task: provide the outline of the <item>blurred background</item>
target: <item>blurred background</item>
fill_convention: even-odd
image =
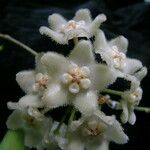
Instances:
[[[4,0],[0,0],[0,33],[8,34],[29,46],[38,52],[45,51],[56,51],[61,53],[67,55],[72,46],[63,45],[59,45],[47,38],[40,35],[38,30],[41,25],[48,25],[47,20],[48,15],[55,13],[59,13],[66,17],[67,19],[71,19],[76,11],[81,8],[86,8],[90,9],[92,14],[93,18],[100,13],[104,13],[107,17],[107,21],[101,25],[101,29],[105,32],[108,39],[115,37],[119,35],[124,35],[129,41],[129,47],[127,55],[132,58],[136,58],[142,61],[145,66],[149,69],[150,67],[150,3],[142,0],[72,0],[68,1],[62,0],[12,0],[8,1]],[[34,66],[34,57],[30,54],[19,47],[5,40],[0,39],[0,141],[1,141],[7,130],[5,123],[9,114],[12,112],[7,109],[6,103],[9,101],[18,101],[19,98],[24,95],[24,94],[16,83],[15,78],[16,73],[22,70],[28,69],[32,69]],[[150,114],[146,114],[142,112],[136,112],[137,116],[137,123],[133,126],[129,125],[125,125],[125,131],[129,136],[130,140],[128,144],[124,145],[119,145],[111,144],[111,150],[119,150],[136,149],[134,150],[149,149],[150,147]],[[146,78],[142,82],[142,87],[144,91],[143,98],[141,102],[141,106],[145,106],[150,107],[150,100],[149,96],[150,84],[150,76],[149,72]]]

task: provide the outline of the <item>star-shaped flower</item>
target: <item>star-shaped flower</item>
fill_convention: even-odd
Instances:
[[[29,115],[30,114],[26,111],[22,110],[15,110],[9,117],[7,121],[7,127],[10,129],[14,130],[18,130],[18,129],[23,131],[24,135],[24,142],[25,146],[29,147],[30,148],[37,148],[38,150],[42,150],[44,149],[43,145],[47,145],[43,143],[45,143],[45,137],[49,134],[50,128],[52,124],[52,120],[49,118],[44,117],[46,116],[35,117],[37,116]]]
[[[53,80],[50,82],[48,87],[43,97],[43,102],[47,107],[52,108],[58,107],[61,106],[68,104],[72,104],[82,113],[87,115],[92,113],[93,111],[97,109],[98,105],[98,93],[108,86],[110,84],[114,82],[116,78],[116,74],[113,69],[112,69],[105,65],[100,64],[96,64],[94,57],[94,56],[91,43],[88,41],[82,41],[77,44],[77,45],[72,51],[68,58],[66,58],[62,55],[53,52],[49,52],[43,55],[41,59],[42,64],[45,65],[46,68],[49,76],[51,76]]]
[[[67,44],[68,42],[68,40],[78,37],[85,37],[89,39],[91,36],[95,35],[96,32],[99,27],[100,27],[101,23],[105,21],[106,20],[106,16],[103,14],[98,15],[92,22],[92,20],[90,12],[88,9],[81,9],[76,12],[75,17],[68,21],[58,14],[53,14],[48,17],[48,21],[50,26],[50,28],[44,26],[40,27],[40,30],[39,30],[42,35],[45,35],[51,38],[60,44]]]
[[[115,118],[114,116],[109,117],[111,118],[112,125],[107,125],[102,122],[98,120],[94,116],[92,117],[91,117],[86,120],[82,118],[81,119],[77,121],[73,121],[70,127],[71,128],[70,135],[70,139],[67,146],[66,145],[66,150],[75,150],[77,149],[82,150],[86,149],[87,150],[92,150],[90,149],[97,150],[104,150],[108,149],[109,143],[111,141],[116,143],[121,144],[127,143],[128,139],[128,136],[124,133],[122,128],[120,124]]]
[[[134,75],[136,77],[140,80],[142,80],[145,75],[147,74],[147,70],[145,66],[144,68],[140,60],[128,58],[126,55],[127,50],[128,46],[128,41],[125,37],[121,36],[120,36],[109,41],[108,42],[103,31],[99,30],[98,34],[97,32],[95,43],[94,42],[95,48],[95,52],[101,55],[102,59],[110,66],[112,66],[118,70],[126,74]]]

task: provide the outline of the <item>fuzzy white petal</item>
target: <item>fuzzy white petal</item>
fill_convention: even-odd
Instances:
[[[81,9],[77,11],[74,18],[73,19],[73,20],[78,21],[84,20],[85,22],[89,24],[90,23],[92,22],[91,14],[89,10],[87,9]]]
[[[90,70],[87,66],[83,66],[82,68],[81,66],[81,70],[86,74],[84,75],[88,76],[90,75]]]
[[[140,81],[146,76],[147,72],[147,68],[145,67],[144,66],[141,70],[134,74],[135,77]]]
[[[22,71],[16,74],[16,80],[19,85],[22,89],[24,91],[27,93],[29,93],[33,92],[32,86],[35,82],[35,72],[32,70],[28,71]]]
[[[82,79],[80,82],[81,86],[83,89],[87,89],[90,88],[91,84],[91,81],[88,79]]]
[[[70,83],[69,90],[70,92],[74,94],[78,93],[80,89],[79,85],[76,83],[72,83],[71,85]]]
[[[88,41],[82,40],[84,41],[79,42],[75,48],[74,48],[69,56],[69,59],[75,63],[82,66],[87,66],[89,64],[94,63],[94,56],[92,50],[92,46],[90,42]]]
[[[108,125],[108,127],[106,131],[105,132],[106,135],[108,139],[114,142],[119,144],[123,144],[128,142],[128,137],[123,131],[123,129],[120,123],[116,120],[114,116],[112,116],[112,124],[110,125]]]
[[[128,40],[123,36],[117,36],[119,37],[115,38],[108,42],[108,43],[110,47],[114,46],[118,46],[117,47],[120,52],[126,53],[128,46]]]
[[[69,142],[65,150],[84,150],[84,144],[81,140],[80,142],[80,139],[73,139],[70,141]]]
[[[44,104],[47,106],[45,107],[53,108],[57,107],[62,106],[68,103],[67,98],[67,94],[65,90],[58,84],[53,84],[49,86],[47,90],[44,94],[43,99],[42,97]]]
[[[63,74],[61,79],[64,84],[68,84],[70,81],[71,83],[72,77],[70,74],[66,73]]]
[[[67,22],[65,18],[64,20],[64,17],[56,13],[53,14],[48,17],[48,22],[52,30],[57,31],[59,30],[62,24],[66,24]]]
[[[129,107],[129,117],[128,122],[132,125],[134,125],[136,121],[136,116],[134,112],[134,107]]]
[[[18,103],[20,107],[24,108],[29,107],[42,107],[43,105],[41,99],[36,95],[26,95],[24,96],[20,99]]]
[[[56,41],[57,43],[62,44],[67,44],[68,42],[66,38],[63,37],[65,36],[61,33],[56,32],[52,30],[47,27],[43,26],[41,26],[39,30],[39,33],[40,31],[41,35],[44,35],[51,38],[51,39]]]
[[[99,28],[101,24],[101,23],[105,22],[107,18],[106,17],[104,14],[101,14],[97,16],[90,25],[89,30],[89,31],[93,36]]]
[[[79,93],[76,97],[73,102],[74,105],[79,111],[85,115],[91,115],[93,112],[94,111],[97,109],[98,105],[97,98],[98,100],[97,94],[93,91],[89,91],[85,93],[83,92],[84,93]]]
[[[128,109],[127,102],[124,100],[122,100],[121,103],[122,109],[123,111],[120,117],[121,117],[121,119],[122,123],[126,123],[128,120]]]
[[[116,79],[117,75],[116,77],[117,73],[116,75],[115,70],[112,69],[114,68],[111,68],[105,65],[99,64],[94,64],[96,65],[91,65],[90,67],[91,73],[90,77],[91,75],[91,82],[94,89],[97,90],[101,91],[109,85],[113,83]]]
[[[49,53],[45,53],[41,59],[42,64],[44,64],[45,65],[50,76],[54,79],[54,78],[58,78],[58,74],[59,76],[63,73],[61,72],[67,72],[67,67],[69,63],[66,58],[62,55],[52,52],[47,52]]]

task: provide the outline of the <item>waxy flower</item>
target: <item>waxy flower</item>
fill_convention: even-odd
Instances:
[[[68,40],[78,37],[85,37],[89,39],[91,36],[95,35],[102,22],[103,22],[106,20],[106,16],[103,14],[98,15],[92,22],[92,20],[90,12],[88,9],[81,9],[76,12],[75,17],[68,21],[58,14],[53,14],[48,17],[48,21],[50,26],[50,28],[44,26],[40,27],[40,33],[49,37],[56,41],[57,43],[62,44],[68,44]]]
[[[139,105],[140,101],[142,98],[142,94],[143,92],[140,86],[137,83],[137,86],[133,87],[129,90],[124,92],[122,96],[122,99],[120,103],[121,103],[121,107],[123,111],[121,115],[121,121],[124,123],[128,122],[133,125],[134,124],[136,120],[136,116],[134,112],[134,110],[135,106]]]
[[[85,150],[83,149],[89,150],[93,149],[94,150],[107,150],[109,145],[109,141],[110,143],[111,141],[116,143],[121,144],[127,143],[128,139],[128,136],[124,133],[122,128],[120,124],[115,118],[114,116],[110,116],[112,124],[110,125],[105,124],[93,116],[90,116],[92,117],[86,119],[86,120],[82,118],[81,119],[77,121],[73,121],[70,127],[71,128],[70,135],[70,139],[67,146],[66,145],[66,150],[77,150],[75,149],[81,150]]]
[[[63,56],[59,54],[53,52],[49,52],[43,55],[41,59],[41,61],[46,68],[49,76],[51,76],[53,80],[50,82],[48,87],[45,93],[44,92],[43,101],[44,105],[50,108],[53,108],[61,106],[68,104],[73,104],[81,113],[88,114],[92,113],[93,111],[97,109],[98,105],[98,93],[115,81],[116,77],[115,71],[105,65],[100,64],[96,64],[94,57],[94,56],[91,43],[88,41],[82,41],[77,44],[77,45],[72,51],[68,58],[66,58]]]
[[[32,148],[38,148],[36,149],[41,150],[45,148],[43,146],[45,142],[45,137],[49,134],[50,128],[52,124],[52,120],[48,118],[47,119],[44,115],[41,117],[36,117],[32,115],[28,115],[30,114],[26,111],[22,110],[15,110],[9,117],[7,121],[7,127],[10,129],[14,130],[18,130],[18,129],[23,131],[24,135],[24,143],[27,147]]]
[[[103,31],[99,30],[99,32],[97,32],[95,43],[94,42],[95,48],[95,52],[101,55],[102,59],[110,66],[112,66],[118,70],[126,74],[135,75],[140,81],[147,73],[147,69],[142,65],[141,61],[140,61],[136,59],[132,59],[127,57],[126,54],[128,46],[128,41],[125,37],[121,36],[120,36],[109,41],[108,42],[105,36]],[[137,73],[135,72],[138,71]]]

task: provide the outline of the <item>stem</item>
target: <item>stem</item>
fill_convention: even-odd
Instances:
[[[150,113],[150,107],[135,107],[135,110],[140,111],[142,111],[146,113]]]
[[[123,92],[110,89],[106,89],[101,92],[104,92],[115,95],[121,96],[123,93]]]
[[[63,124],[67,116],[70,111],[71,107],[68,107],[68,108],[65,114],[62,118],[59,124],[55,130],[54,133],[57,134],[58,134],[62,124]]]
[[[74,118],[76,110],[75,109],[74,107],[71,112],[71,113],[68,123],[70,125]]]
[[[8,130],[2,141],[0,145],[0,150],[13,150],[11,149],[20,150],[26,150],[26,147],[24,145],[23,133],[20,131],[16,131]]]
[[[38,53],[26,45],[17,40],[10,36],[5,34],[1,34],[0,32],[0,38],[7,40],[21,47],[32,54],[32,55],[36,56],[37,54]]]
[[[74,45],[77,45],[79,41],[77,37],[75,37],[74,39],[73,37]]]

